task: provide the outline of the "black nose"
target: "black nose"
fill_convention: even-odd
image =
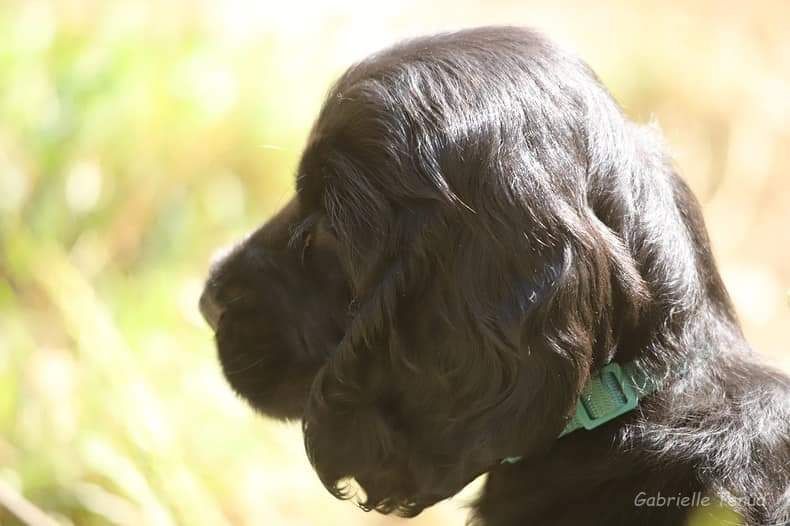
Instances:
[[[221,316],[223,312],[224,308],[218,301],[216,297],[216,287],[209,283],[206,286],[200,298],[199,303],[200,311],[210,327],[214,330],[216,330]]]
[[[225,264],[233,247],[226,247],[218,250],[212,257],[209,270],[209,276],[205,285],[199,301],[199,308],[204,318],[212,329],[216,331],[220,319],[225,308],[224,304],[220,298],[219,289],[220,275],[224,272]]]

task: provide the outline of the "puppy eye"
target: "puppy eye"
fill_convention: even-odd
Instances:
[[[335,226],[329,221],[325,219],[321,222],[321,226],[325,232],[329,233],[333,237],[337,238],[337,232]]]
[[[305,234],[300,258],[302,264],[304,264],[306,255],[312,244],[313,238],[313,232],[309,232]]]

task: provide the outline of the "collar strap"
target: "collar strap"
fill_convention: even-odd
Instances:
[[[591,375],[579,396],[574,415],[559,436],[559,438],[579,429],[592,430],[636,408],[639,403],[640,399],[656,391],[661,384],[647,375],[631,361],[621,366],[615,362],[610,362]],[[514,463],[520,461],[522,457],[509,457],[502,460],[503,463]]]

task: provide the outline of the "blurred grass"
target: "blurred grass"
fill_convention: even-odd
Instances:
[[[72,1],[0,1],[0,481],[64,524],[390,524],[398,520],[365,514],[326,495],[305,461],[298,428],[257,418],[225,387],[215,360],[211,338],[195,307],[210,252],[261,222],[290,197],[292,172],[307,129],[333,76],[353,60],[402,36],[491,22],[534,25],[580,51],[633,117],[643,120],[655,115],[665,130],[683,172],[703,201],[716,251],[751,340],[774,361],[790,370],[786,343],[790,266],[783,238],[790,218],[790,99],[790,43],[785,31],[790,12],[786,2],[718,3],[692,0],[682,7],[656,2],[517,2],[372,5],[353,0],[331,5],[302,2]],[[458,500],[437,506],[410,524],[462,524]],[[13,523],[9,514],[0,510],[0,523]]]

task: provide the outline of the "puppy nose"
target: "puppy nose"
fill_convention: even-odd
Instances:
[[[219,248],[212,256],[210,266],[209,277],[199,300],[199,308],[204,318],[212,329],[216,330],[220,319],[225,307],[219,299],[217,277],[221,272],[224,263],[234,248],[231,246]]]
[[[216,330],[221,316],[223,312],[224,308],[219,302],[216,297],[216,288],[209,283],[206,286],[199,300],[199,307],[202,314],[209,326],[214,330]]]

